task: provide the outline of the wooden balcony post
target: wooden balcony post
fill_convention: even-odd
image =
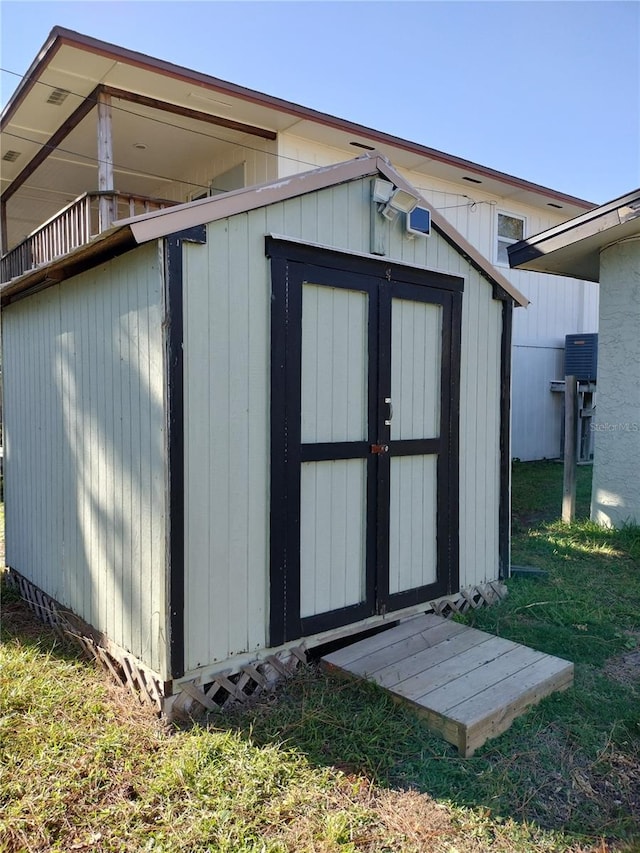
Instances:
[[[101,193],[108,193],[112,195],[101,195],[99,201],[99,231],[102,232],[109,228],[114,220],[114,213],[113,194],[114,190],[113,165],[112,120],[111,101],[111,95],[99,91],[97,108],[98,120],[98,188]]]
[[[7,227],[7,219],[6,200],[2,199],[0,203],[0,255],[4,255],[8,250]]]

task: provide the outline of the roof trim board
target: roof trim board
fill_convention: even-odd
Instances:
[[[84,246],[53,262],[6,283],[0,290],[0,301],[5,304],[27,293],[57,282],[138,245],[195,227],[349,181],[378,174],[382,175],[399,187],[419,196],[417,190],[398,173],[385,158],[377,152],[369,152],[359,157],[339,164],[297,174],[277,181],[238,190],[119,221],[110,229]],[[420,203],[430,210],[434,229],[462,255],[494,288],[494,297],[512,300],[516,305],[527,306],[528,300],[437,211],[421,198]]]
[[[299,120],[307,120],[358,136],[454,167],[460,168],[522,190],[549,197],[587,209],[593,207],[593,203],[524,180],[456,156],[309,108],[161,60],[60,27],[55,27],[41,51],[13,95],[0,118],[0,131],[4,128],[35,83],[36,76],[44,70],[62,45],[88,51],[133,66],[229,95],[263,107],[278,110]]]
[[[605,247],[619,241],[640,236],[640,188],[568,221],[508,247],[510,267],[568,276],[598,282],[600,275],[599,254]]]

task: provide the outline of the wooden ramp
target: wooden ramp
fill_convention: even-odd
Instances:
[[[387,689],[398,699],[408,702],[426,717],[429,727],[457,747],[461,755],[468,757],[488,739],[503,732],[528,708],[553,692],[566,689],[573,683],[573,663],[428,613],[409,619],[388,630],[362,640],[323,657],[322,661],[328,668],[373,681]]]

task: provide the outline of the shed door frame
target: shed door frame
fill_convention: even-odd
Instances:
[[[267,255],[271,258],[272,288],[271,345],[271,485],[270,646],[344,625],[352,624],[386,610],[396,610],[456,591],[459,585],[458,540],[459,463],[458,458],[460,337],[463,278],[386,261],[353,255],[267,237]],[[300,471],[311,446],[300,444],[300,410],[302,284],[314,269],[329,278],[326,284],[366,292],[370,298],[368,337],[370,365],[375,365],[375,374],[369,377],[375,388],[368,401],[370,430],[365,443],[367,451],[366,561],[365,600],[360,604],[300,619]],[[392,456],[437,451],[437,538],[438,576],[436,584],[389,596],[388,580],[380,570],[380,560],[388,562],[388,530],[378,522],[388,516],[389,465],[390,458],[369,453],[369,444],[380,440],[384,416],[378,403],[379,389],[389,380],[391,335],[391,297],[436,303],[443,307],[443,321],[440,440],[421,442],[432,449],[418,450],[419,442],[389,441]],[[328,447],[326,459],[334,458]]]

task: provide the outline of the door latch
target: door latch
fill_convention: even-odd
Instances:
[[[389,446],[385,444],[371,444],[371,451],[373,454],[382,455],[389,452]]]

